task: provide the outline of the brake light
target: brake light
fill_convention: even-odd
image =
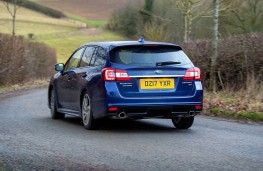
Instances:
[[[128,76],[128,74],[126,70],[124,70],[110,68],[106,68],[102,70],[102,73],[104,81],[128,81],[132,79]]]
[[[142,46],[151,47],[155,47],[160,45],[157,44],[145,44]]]
[[[185,80],[201,80],[201,73],[199,68],[195,67],[193,68],[191,68],[187,70],[185,76],[182,78]]]

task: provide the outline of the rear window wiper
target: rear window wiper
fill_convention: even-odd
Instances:
[[[181,64],[181,62],[169,61],[166,62],[157,62],[156,65],[157,66],[172,65],[175,64]]]

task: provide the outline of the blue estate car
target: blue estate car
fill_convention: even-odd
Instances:
[[[53,119],[57,119],[64,118],[65,114],[81,117],[85,128],[88,129],[93,129],[97,119],[102,118],[125,119],[160,118],[171,119],[175,127],[179,129],[187,129],[191,127],[193,123],[195,115],[201,112],[203,105],[203,91],[201,81],[200,69],[194,66],[180,46],[174,44],[159,42],[149,42],[141,39],[138,41],[127,41],[97,42],[84,44],[75,51],[65,64],[59,64],[55,65],[55,70],[60,71],[52,77],[50,82],[48,94],[49,106],[51,110],[51,115]]]

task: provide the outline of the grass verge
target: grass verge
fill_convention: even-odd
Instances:
[[[45,79],[41,80],[34,80],[27,82],[19,84],[11,85],[0,86],[0,99],[2,99],[15,96],[18,95],[23,92],[28,90],[40,88],[47,88],[49,84],[49,79]],[[2,171],[1,169],[0,167],[0,171]]]
[[[12,85],[8,85],[2,86],[0,88],[0,96],[9,92],[13,92],[22,90],[35,88],[48,86],[49,82],[49,80],[47,79],[43,80],[34,80],[27,82],[19,84]]]
[[[263,122],[263,102],[259,100],[251,98],[249,98],[245,96],[245,92],[223,92],[213,93],[205,92],[204,97],[204,109],[203,114],[211,116],[221,117],[235,119],[247,121]]]

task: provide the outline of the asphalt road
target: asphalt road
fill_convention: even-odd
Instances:
[[[197,116],[194,125],[188,130],[175,130],[170,120],[159,120],[155,119],[151,120],[129,121],[106,121],[100,122],[101,125],[98,130],[88,131],[83,128],[80,119],[67,117],[65,120],[52,120],[47,106],[46,89],[38,89],[25,92],[14,97],[2,98],[0,102],[0,171],[5,170],[129,170],[134,171],[147,170],[151,171],[174,170],[178,171],[183,170],[192,171],[190,170],[210,171],[214,170],[257,171],[263,170],[263,125],[251,124],[245,124],[219,119]]]

